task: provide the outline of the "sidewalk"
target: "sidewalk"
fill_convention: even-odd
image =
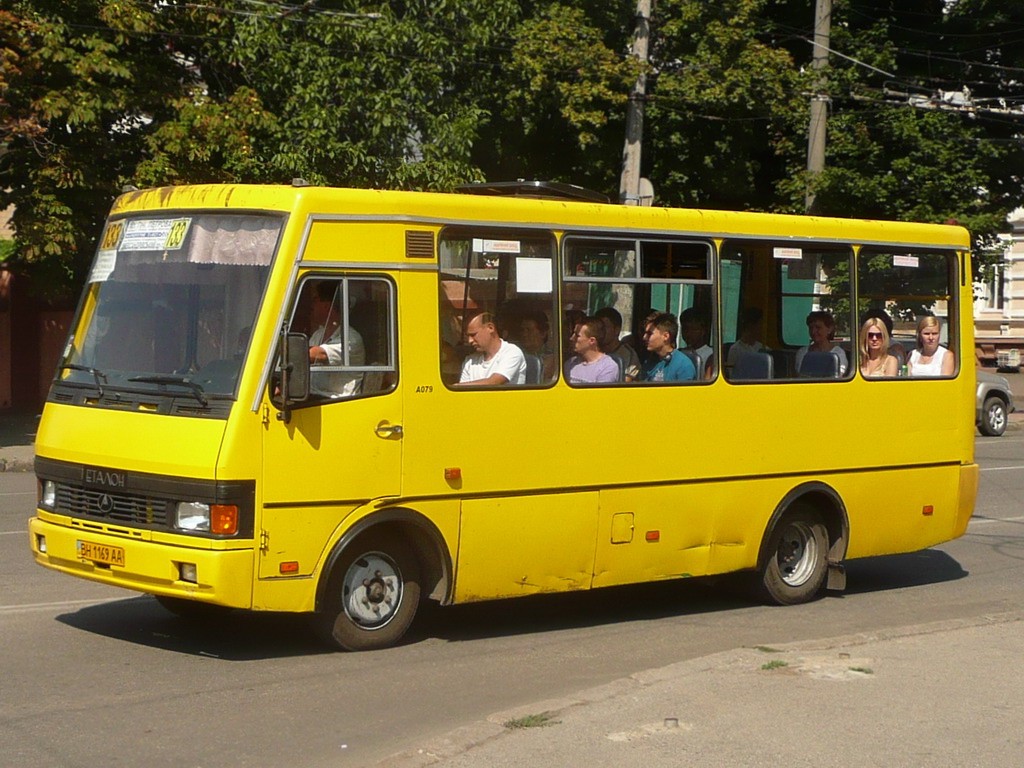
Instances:
[[[34,457],[33,444],[40,414],[21,411],[0,411],[0,471],[32,471]]]
[[[775,647],[743,648],[639,673],[565,699],[544,701],[494,715],[376,764],[381,768],[478,768],[586,766],[590,768],[652,768],[707,765],[723,768],[772,765],[811,766],[975,766],[1020,765],[1024,748],[1019,712],[1024,711],[1024,664],[1020,664],[1024,612],[1011,613]]]

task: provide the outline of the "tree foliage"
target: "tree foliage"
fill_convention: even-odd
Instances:
[[[15,204],[16,258],[54,293],[73,292],[87,266],[103,214],[122,185],[150,186],[214,181],[285,182],[297,176],[318,184],[445,190],[470,179],[544,178],[592,186],[614,196],[619,185],[628,93],[641,65],[628,54],[635,23],[635,0],[306,0],[222,0],[201,4],[170,0],[13,0],[0,13],[0,205]],[[810,183],[820,214],[961,222],[974,232],[981,253],[1021,198],[1024,49],[1016,45],[1014,31],[1024,26],[1024,9],[999,0],[833,0],[830,60],[823,85],[810,72],[814,0],[657,0],[652,20],[642,170],[654,183],[658,204],[799,212]],[[826,170],[812,179],[805,172],[809,96],[821,87],[829,105]]]
[[[121,33],[121,22],[135,23],[120,13],[120,6],[88,0],[38,1],[14,4],[12,10],[0,12],[0,112],[0,207],[15,205],[13,223],[17,238],[15,257],[32,265],[52,294],[66,291],[91,258],[91,241],[122,180],[129,177],[143,152],[143,138],[150,124],[166,113],[165,100],[181,85],[159,37]]]

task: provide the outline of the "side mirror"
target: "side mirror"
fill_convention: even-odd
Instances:
[[[309,339],[305,334],[289,332],[283,328],[281,336],[281,372],[279,393],[275,393],[274,399],[282,408],[279,418],[287,423],[290,419],[291,406],[302,402],[308,398],[310,377],[309,352]]]

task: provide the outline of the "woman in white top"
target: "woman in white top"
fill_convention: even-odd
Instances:
[[[885,325],[880,318],[872,317],[863,322],[859,335],[860,365],[861,374],[865,377],[891,377],[897,375],[898,362],[895,356],[889,354],[889,335]]]
[[[838,358],[839,364],[838,378],[845,376],[848,364],[845,352],[840,346],[832,344],[836,326],[834,317],[829,312],[818,310],[809,313],[806,320],[811,343],[797,350],[794,363],[798,374],[803,360],[807,352],[830,352]]]
[[[955,354],[939,344],[941,326],[938,319],[931,315],[926,315],[919,321],[917,329],[917,348],[911,352],[908,362],[908,372],[910,376],[926,377],[949,376],[953,375],[955,368]]]

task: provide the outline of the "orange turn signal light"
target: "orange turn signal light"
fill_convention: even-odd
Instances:
[[[279,572],[282,574],[294,574],[299,572],[299,565],[297,561],[286,561],[279,564]]]
[[[925,516],[929,516],[933,515],[934,510],[932,505],[925,505],[922,510],[922,514]]]
[[[646,541],[651,542],[660,542],[660,530],[652,530],[646,532],[645,537]]]
[[[444,469],[444,474],[445,480],[449,481],[460,480],[461,478],[461,468],[457,467],[449,467]]]
[[[211,533],[223,535],[232,535],[238,532],[238,523],[239,519],[238,508],[236,505],[232,505],[210,504],[210,529]]]

